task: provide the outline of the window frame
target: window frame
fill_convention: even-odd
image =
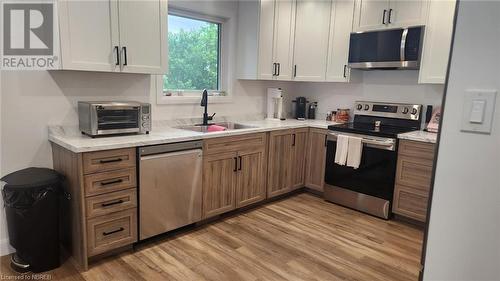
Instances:
[[[208,90],[210,102],[223,103],[232,102],[232,96],[230,95],[229,88],[230,83],[228,70],[229,56],[229,28],[226,27],[227,19],[223,18],[169,7],[168,15],[172,15],[177,16],[214,23],[219,25],[219,29],[218,40],[219,40],[218,49],[218,90]],[[198,103],[201,97],[202,90],[171,89],[169,90],[176,93],[171,96],[166,96],[163,87],[163,75],[156,75],[156,82],[157,104],[167,104]]]

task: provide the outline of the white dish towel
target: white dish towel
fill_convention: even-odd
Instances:
[[[347,158],[348,154],[348,147],[349,137],[345,135],[338,135],[337,138],[336,144],[335,163],[339,165],[345,165],[346,163]]]
[[[358,137],[348,136],[348,141],[347,163],[346,165],[355,169],[359,168],[360,163],[361,161],[363,145],[362,144],[362,139]]]

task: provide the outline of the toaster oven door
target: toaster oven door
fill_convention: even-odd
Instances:
[[[110,134],[131,133],[140,132],[140,107],[132,106],[134,107],[115,107],[117,106],[110,107],[100,106],[96,109],[97,127],[97,134],[100,135]]]

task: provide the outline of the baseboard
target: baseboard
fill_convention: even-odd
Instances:
[[[9,241],[8,239],[3,239],[1,240],[0,241],[0,256],[4,256],[12,253],[16,251],[10,246]]]

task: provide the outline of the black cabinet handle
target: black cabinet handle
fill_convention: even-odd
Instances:
[[[294,65],[294,77],[298,76],[297,75],[297,65]]]
[[[346,73],[347,65],[344,65],[343,73],[343,77],[346,78],[347,78]]]
[[[98,161],[102,164],[117,162],[123,161],[123,159],[121,158],[116,158],[112,159],[100,160]]]
[[[325,135],[324,145],[326,148],[327,144],[327,136],[329,135]]]
[[[295,146],[296,142],[296,134],[294,134],[292,135],[293,139],[292,142],[292,146]]]
[[[126,66],[128,64],[127,51],[126,47],[125,46],[123,47],[122,48],[124,55],[124,61],[123,66]]]
[[[120,65],[120,58],[119,47],[117,46],[115,46],[114,49],[116,53],[116,60],[115,65],[118,65],[116,66]]]
[[[241,170],[242,168],[242,157],[240,156],[238,156],[239,160],[239,166],[238,170]]]
[[[280,63],[277,63],[277,76],[281,75],[280,74]]]
[[[119,200],[115,201],[106,203],[102,203],[101,205],[102,207],[106,207],[114,205],[120,204],[124,202],[123,200]]]
[[[393,22],[391,22],[392,13],[393,9],[391,8],[390,10],[389,8],[388,21],[389,24]]]
[[[234,157],[234,167],[233,171],[236,172],[238,168],[238,162],[237,157]]]
[[[102,235],[105,236],[113,234],[119,232],[123,231],[124,229],[125,228],[121,227],[117,229],[109,232],[103,232]]]
[[[102,186],[114,184],[123,182],[123,179],[115,179],[117,180],[103,181],[100,183],[101,185]]]
[[[382,24],[386,24],[386,21],[385,23],[387,11],[385,8],[383,12],[383,17]]]

